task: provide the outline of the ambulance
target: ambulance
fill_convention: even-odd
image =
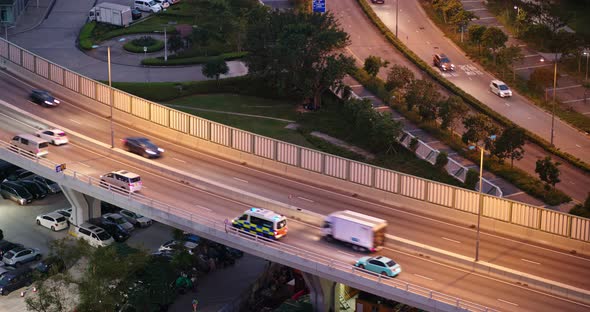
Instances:
[[[257,208],[252,208],[244,212],[244,214],[238,218],[232,220],[232,226],[234,227],[250,233],[277,240],[287,234],[287,221],[285,217],[267,209]]]

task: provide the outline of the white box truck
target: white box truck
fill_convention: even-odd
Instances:
[[[385,220],[347,210],[332,213],[325,218],[322,228],[322,232],[325,239],[329,241],[336,240],[351,246],[355,251],[374,252],[383,247],[385,240],[385,232],[388,224]]]
[[[127,27],[132,20],[131,8],[128,6],[105,2],[97,5],[90,10],[88,16],[90,21],[95,21],[114,25],[119,26]]]

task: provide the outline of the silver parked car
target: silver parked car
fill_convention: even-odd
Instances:
[[[2,261],[7,265],[11,266],[18,267],[22,264],[33,261],[41,259],[41,254],[39,249],[31,248],[18,247],[18,248],[13,249],[4,254]]]
[[[129,232],[133,231],[135,229],[134,228],[133,224],[129,223],[123,216],[117,213],[109,213],[102,215],[102,218],[106,220],[119,225],[123,228]]]
[[[136,227],[145,227],[150,226],[153,222],[152,220],[139,214],[133,212],[128,210],[123,209],[118,213],[122,216],[129,222],[135,226]]]

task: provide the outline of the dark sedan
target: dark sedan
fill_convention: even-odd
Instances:
[[[45,107],[55,107],[59,105],[60,101],[53,96],[47,91],[43,90],[33,90],[30,96],[33,102]]]
[[[148,158],[154,158],[161,157],[165,149],[160,148],[148,139],[141,137],[129,137],[125,139],[124,138],[123,143],[125,147],[128,151],[142,156]]]
[[[133,9],[132,12],[132,20],[136,20],[141,18],[142,16],[142,12],[138,9]]]
[[[17,182],[17,183],[27,189],[31,195],[33,195],[34,199],[42,199],[46,197],[48,193],[46,188],[38,183],[34,181],[30,180],[24,180]]]
[[[14,243],[8,241],[2,240],[4,241],[0,241],[0,260],[4,255],[5,253],[9,251],[18,247],[24,247],[20,244]]]

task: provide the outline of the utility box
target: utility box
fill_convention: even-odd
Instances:
[[[97,5],[90,10],[88,16],[90,21],[94,21],[118,26],[127,27],[131,23],[132,19],[132,15],[131,8],[128,6],[105,2]]]

